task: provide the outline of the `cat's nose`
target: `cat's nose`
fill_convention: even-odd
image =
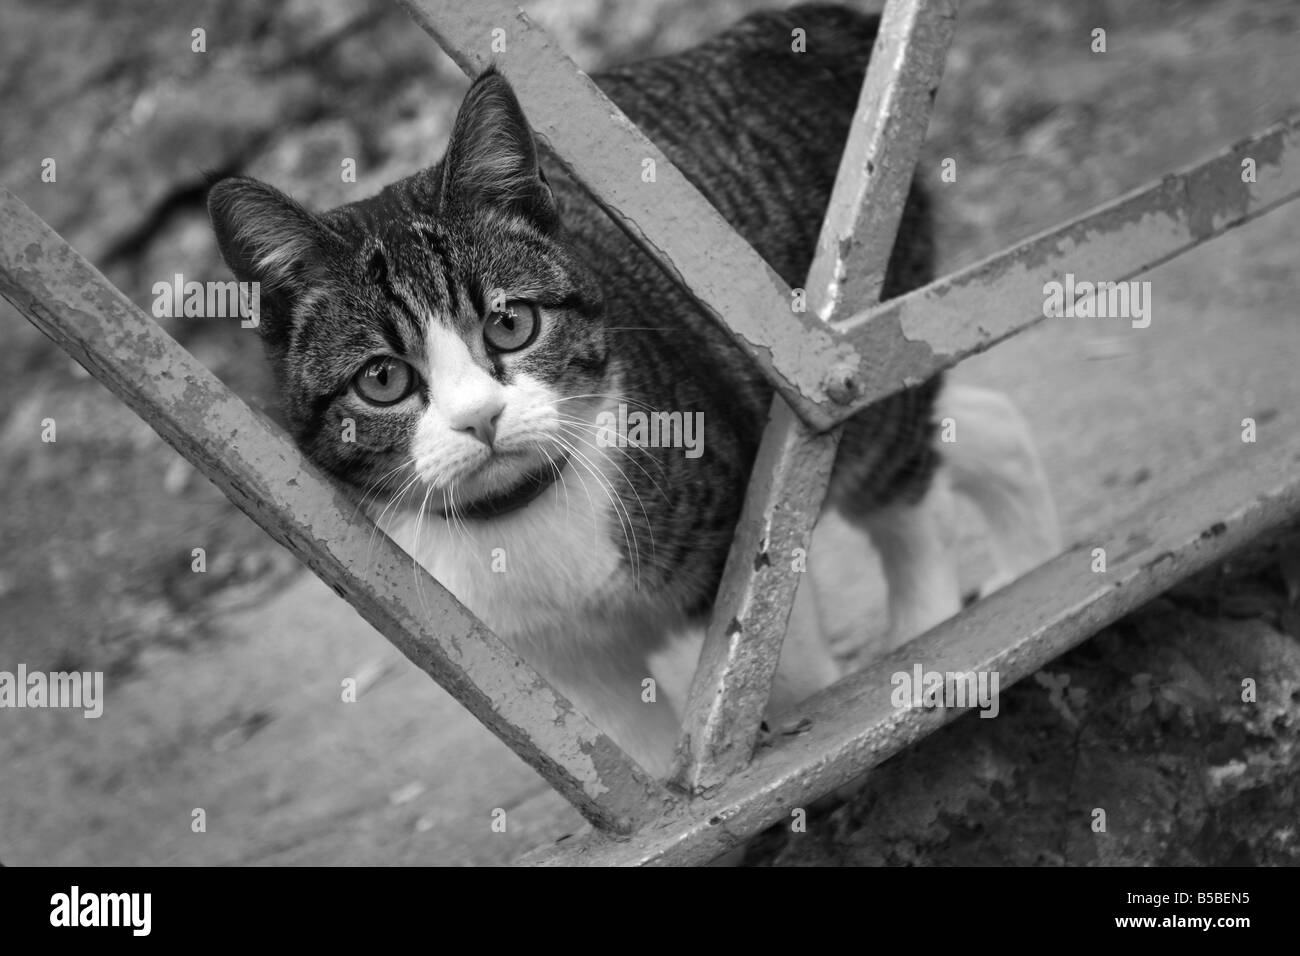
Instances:
[[[449,423],[453,430],[464,432],[481,441],[490,448],[494,443],[497,426],[505,404],[500,401],[493,401],[487,404],[482,404],[469,408],[462,409],[450,416]]]

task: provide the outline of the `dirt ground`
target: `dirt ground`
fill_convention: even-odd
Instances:
[[[0,711],[0,860],[7,864],[500,863],[581,823],[543,783],[4,302],[0,302],[0,670],[105,670],[106,715],[95,721],[57,711]],[[1294,863],[1300,702],[1295,592],[1282,543],[1267,543],[1233,571],[1157,601],[1007,694],[1007,720],[958,722],[873,773],[860,798],[814,821],[806,840],[771,833],[751,853],[753,863]],[[0,8],[0,178],[147,310],[152,283],[173,275],[224,278],[202,207],[203,171],[246,170],[319,205],[355,198],[436,159],[465,80],[396,6],[378,0],[83,3],[16,0]],[[945,272],[1229,145],[1300,107],[1300,7],[1290,0],[1112,2],[975,0],[965,4],[921,167],[934,175]],[[1008,391],[1025,411],[1038,438],[1069,542],[1083,540],[1218,461],[1252,452],[1239,441],[1241,418],[1256,417],[1264,446],[1300,432],[1300,331],[1296,325],[1300,209],[1283,209],[1152,272],[1153,325],[1140,331],[1109,319],[1052,321],[961,367],[956,378]],[[677,0],[557,0],[524,5],[584,67],[688,46],[758,4]],[[250,402],[266,407],[269,386],[257,341],[229,323],[164,320],[172,333]],[[1248,716],[1228,706],[1223,673],[1258,672],[1270,706]],[[1099,802],[1118,807],[1108,840],[1091,840],[1072,814]],[[352,675],[363,689],[357,704],[340,703],[339,681]],[[339,183],[339,156],[358,158],[358,184]],[[510,814],[507,833],[492,833],[489,815],[498,806]],[[58,159],[58,183],[39,181],[42,158]],[[190,30],[207,29],[208,53],[191,52]],[[207,573],[191,573],[192,548],[206,548]],[[940,162],[957,159],[957,182],[940,183]],[[44,418],[58,421],[57,443],[39,441]],[[1107,53],[1090,51],[1093,28],[1107,29]],[[1062,674],[1082,696],[1052,693]],[[194,809],[206,810],[207,832],[192,831]]]
[[[775,826],[749,847],[748,860],[753,865],[996,865],[1217,866],[1300,865],[1300,748],[1300,534],[1295,529],[1177,587],[1001,695],[997,720],[968,714],[868,774],[854,796],[832,809],[811,812],[805,830]],[[1242,700],[1245,678],[1254,681],[1255,700]]]

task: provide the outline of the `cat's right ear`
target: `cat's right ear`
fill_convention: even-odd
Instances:
[[[239,281],[259,283],[259,293],[263,301],[277,303],[283,308],[328,279],[329,263],[340,241],[323,223],[293,199],[271,186],[248,177],[229,177],[213,182],[208,195],[209,214],[222,256]]]
[[[493,208],[522,216],[548,233],[558,225],[558,215],[553,194],[539,163],[539,154],[534,134],[508,80],[493,67],[488,67],[472,84],[459,109],[449,141],[442,171],[442,204],[444,208],[460,203],[468,207]]]

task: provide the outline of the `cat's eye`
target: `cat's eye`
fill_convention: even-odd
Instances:
[[[535,304],[520,300],[506,302],[505,309],[489,312],[483,328],[484,341],[490,349],[496,352],[511,352],[520,350],[533,342],[541,325]]]
[[[415,374],[407,363],[392,357],[377,357],[366,363],[353,379],[353,387],[360,397],[373,405],[384,406],[395,404],[410,395],[415,383]]]

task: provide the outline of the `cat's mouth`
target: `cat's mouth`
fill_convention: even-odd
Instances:
[[[457,501],[454,510],[456,519],[486,520],[498,517],[521,509],[532,502],[559,479],[568,463],[568,455],[564,454],[559,460],[548,460],[545,465],[524,475],[520,480],[508,488],[477,499],[467,504]],[[445,518],[449,514],[442,509],[430,508]]]

